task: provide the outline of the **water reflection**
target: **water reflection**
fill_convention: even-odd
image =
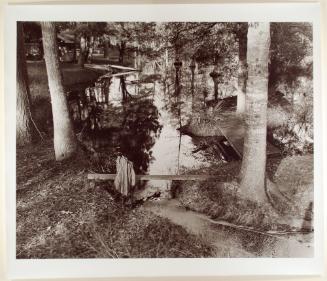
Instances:
[[[193,96],[202,86],[201,79],[203,79],[202,74],[191,74],[192,68],[186,65],[187,73],[180,70],[176,80],[175,69],[167,70],[163,73],[135,73],[121,77],[113,77],[98,85],[100,90],[90,87],[85,93],[81,92],[75,95],[75,104],[81,107],[76,111],[82,112],[75,115],[75,125],[79,127],[82,132],[82,142],[97,155],[96,165],[92,169],[97,172],[115,173],[114,161],[119,151],[134,163],[135,173],[140,174],[173,175],[186,173],[190,170],[210,166],[213,161],[217,161],[218,157],[208,157],[205,149],[199,149],[199,142],[186,135],[182,135],[179,128],[187,123],[191,116],[194,103],[202,103],[201,96]],[[140,197],[145,197],[158,191],[169,195],[171,181],[148,181],[139,186],[140,192]]]
[[[124,105],[124,119],[121,127],[121,131],[119,141],[120,150],[129,160],[133,162],[136,173],[143,174],[147,172],[149,164],[152,159],[152,152],[151,150],[155,143],[156,139],[160,136],[160,132],[162,127],[158,120],[159,114],[158,110],[153,103],[153,100],[147,99],[140,99],[138,100],[131,100],[128,104]]]

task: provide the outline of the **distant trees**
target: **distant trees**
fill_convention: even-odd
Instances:
[[[268,80],[268,69],[270,38],[270,23],[250,23],[248,28],[247,39],[247,53],[248,77],[246,89],[245,114],[245,124],[244,149],[240,175],[240,188],[242,193],[257,201],[264,201],[266,197],[264,188],[265,184],[266,152],[267,116]]]
[[[110,54],[109,50],[110,44],[110,39],[108,35],[104,34],[103,37],[104,53],[104,58],[107,58],[108,59]]]
[[[269,74],[270,84],[275,84],[277,80],[282,78],[291,83],[294,79],[300,75],[312,76],[312,23],[271,23],[271,46],[270,57],[271,61],[269,69]]]
[[[118,48],[119,54],[119,63],[122,64],[124,63],[124,59],[127,51],[131,51],[142,52],[142,50],[146,49],[150,51],[149,45],[154,42],[153,39],[156,34],[155,31],[156,24],[153,22],[117,22],[113,23],[109,21],[105,29],[105,34],[111,36],[116,37],[117,39],[116,47]]]
[[[80,50],[78,58],[78,64],[80,67],[84,67],[84,65],[87,59],[88,51],[88,40],[87,40],[91,33],[91,31],[87,23],[76,23],[76,25],[74,29],[75,36],[77,40],[79,43]]]
[[[62,160],[68,158],[73,155],[77,148],[77,143],[69,113],[66,97],[64,91],[61,73],[59,63],[55,23],[51,22],[41,22],[43,41],[45,59],[52,107],[54,130],[54,147],[56,160]]]
[[[17,75],[16,79],[17,95],[16,100],[17,104],[16,113],[16,137],[17,145],[24,145],[32,142],[32,138],[33,132],[32,128],[30,96],[28,79],[25,53],[24,40],[23,23],[19,22],[17,24],[17,66],[16,71]]]
[[[293,101],[294,93],[300,91],[305,91],[301,86],[298,79],[301,77],[312,81],[313,58],[312,37],[312,23],[271,23],[271,42],[270,55],[269,78],[269,88],[272,93],[277,90],[282,91]]]

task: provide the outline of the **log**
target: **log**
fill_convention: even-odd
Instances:
[[[190,181],[196,181],[213,180],[217,180],[219,176],[213,175],[136,175],[136,180],[169,180]],[[88,180],[114,180],[116,176],[116,174],[105,174],[89,173],[87,177],[88,177]]]

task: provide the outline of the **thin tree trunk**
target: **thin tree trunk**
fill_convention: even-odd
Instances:
[[[92,63],[93,54],[94,50],[94,36],[90,36],[89,41],[89,45],[87,55],[87,59],[88,63]]]
[[[192,112],[194,108],[194,98],[195,82],[195,68],[191,68],[191,95],[192,101],[191,99],[192,105]]]
[[[120,45],[119,52],[119,63],[122,64],[123,64],[124,60],[124,57],[126,44],[123,40]]]
[[[84,67],[85,62],[87,54],[86,39],[84,36],[81,36],[80,41],[80,52],[78,62],[79,66]]]
[[[216,59],[216,65],[215,65],[213,70],[210,74],[211,78],[212,77],[214,84],[214,100],[217,101],[218,101],[218,90],[219,82],[219,78],[220,74],[219,76],[218,63],[218,59]]]
[[[104,36],[104,58],[109,58],[110,50],[109,52],[109,47],[110,43],[109,38],[106,37],[108,36]]]
[[[240,187],[242,193],[253,200],[262,201],[266,201],[265,186],[266,148],[267,118],[268,77],[268,65],[270,41],[270,27],[269,23],[251,23],[248,29],[247,57],[248,69],[248,78],[246,92],[246,100],[245,123],[244,150],[240,176],[241,180]]]
[[[214,83],[214,97],[215,101],[218,101],[218,81],[215,80]]]
[[[138,59],[139,47],[137,42],[134,42],[134,68],[137,69],[138,67]]]
[[[74,33],[74,43],[73,54],[73,58],[74,64],[77,60],[77,55],[76,48],[76,44],[77,38],[76,40],[76,36]]]
[[[17,95],[16,100],[17,104],[16,113],[16,137],[17,145],[24,145],[32,142],[32,138],[33,134],[31,118],[30,97],[29,86],[26,61],[24,41],[23,26],[22,22],[18,22],[17,25],[17,74],[16,80],[17,90]]]
[[[248,24],[246,23],[242,23],[242,25],[238,31],[237,35],[239,44],[239,63],[238,84],[237,106],[237,113],[244,113],[245,109],[246,90],[247,74],[246,58],[247,50],[247,36]]]
[[[54,144],[55,156],[58,161],[68,158],[77,150],[77,143],[69,113],[66,97],[64,91],[57,50],[56,31],[55,26],[53,22],[43,22],[41,23],[46,66],[53,114],[54,136]]]

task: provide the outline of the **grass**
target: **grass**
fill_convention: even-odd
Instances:
[[[242,198],[238,192],[238,184],[235,182],[218,182],[206,181],[200,185],[195,183],[186,185],[186,184],[181,188],[182,192],[179,194],[178,198],[184,207],[207,215],[216,220],[221,220],[243,226],[252,227],[263,231],[268,230],[285,229],[285,226],[279,223],[279,214],[268,204],[261,204]]]
[[[293,228],[289,223],[289,216],[299,218],[302,220],[309,216],[311,221],[312,213],[313,187],[313,158],[311,154],[304,156],[293,156],[268,158],[266,171],[268,177],[288,199],[290,206],[279,206],[279,202],[273,206],[268,202],[259,203],[243,198],[237,180],[240,166],[240,162],[232,162],[211,167],[207,172],[217,175],[217,181],[205,181],[201,183],[196,182],[192,183],[186,182],[181,184],[178,189],[177,197],[184,207],[207,215],[216,220],[222,220],[239,225],[251,227],[264,231],[271,230],[278,230],[287,231]],[[199,170],[192,173],[202,173],[205,171]]]
[[[146,257],[211,257],[214,249],[196,236],[190,234],[184,229],[139,207],[133,209],[121,206],[100,184],[92,188],[86,178],[86,172],[90,161],[87,156],[81,154],[72,159],[60,163],[54,161],[54,156],[51,139],[42,143],[21,148],[17,148],[17,218],[17,258],[118,258],[131,257],[135,258]]]

